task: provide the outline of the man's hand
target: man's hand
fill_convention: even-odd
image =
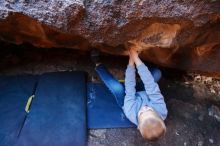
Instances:
[[[134,60],[139,57],[138,56],[138,55],[137,51],[131,48],[130,50],[129,48],[129,53],[131,58]]]
[[[138,53],[135,49],[131,48],[130,50],[129,48],[129,54],[131,59],[135,62],[136,66],[138,66],[142,64],[143,63],[140,59],[138,55]]]
[[[129,64],[130,66],[134,66],[134,62],[132,58],[130,56],[129,59]]]
[[[129,49],[128,53],[129,51],[129,65],[134,66],[134,61],[132,57],[130,49]]]

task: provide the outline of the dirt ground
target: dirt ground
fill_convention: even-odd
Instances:
[[[89,130],[88,141],[88,146],[167,146],[220,146],[220,80],[215,79],[197,74],[184,72],[166,68],[162,68],[163,77],[159,83],[162,92],[166,100],[169,113],[167,120],[166,118],[167,131],[166,135],[158,141],[154,142],[149,142],[142,139],[138,131],[134,128],[116,129],[107,129]],[[6,45],[4,44],[0,46],[0,75],[14,75],[27,73],[30,74],[41,74],[47,72],[52,72],[78,70],[83,70],[88,72],[90,82],[91,81],[99,81],[99,80],[94,70],[94,66],[90,60],[88,53],[63,49],[46,49],[34,48],[28,45],[20,46]],[[120,57],[108,56],[104,54],[102,57],[102,61],[118,79],[123,79],[127,61],[127,57]]]

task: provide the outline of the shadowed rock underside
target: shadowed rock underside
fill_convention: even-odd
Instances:
[[[87,51],[93,48],[97,48],[106,53],[117,55],[127,55],[127,49],[131,46],[136,48],[142,50],[141,57],[146,60],[162,66],[171,67],[192,71],[207,72],[214,75],[220,75],[220,1],[216,0],[152,0],[154,1],[140,0],[133,1],[125,0],[124,1],[118,0],[65,0],[61,1],[55,0],[2,0],[0,3],[0,38],[1,40],[17,44],[28,43],[41,48],[67,48],[78,49]]]

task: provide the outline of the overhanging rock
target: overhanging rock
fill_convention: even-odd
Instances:
[[[141,54],[142,58],[157,64],[164,66],[178,68],[186,70],[215,73],[220,74],[220,0],[209,0],[205,1],[199,0],[154,0],[150,1],[146,0],[127,1],[113,0],[65,0],[61,1],[57,0],[0,0],[0,39],[6,41],[18,44],[26,43],[30,43],[37,47],[48,48],[52,47],[80,49],[81,50],[89,50],[92,48],[97,48],[104,52],[119,55],[126,55],[126,49],[132,45],[143,51]]]

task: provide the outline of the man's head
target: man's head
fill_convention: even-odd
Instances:
[[[140,110],[138,114],[138,129],[139,129],[141,134],[145,139],[150,140],[156,140],[158,139],[165,134],[166,130],[166,126],[165,126],[164,122],[159,116],[152,108],[145,106],[143,106]]]

